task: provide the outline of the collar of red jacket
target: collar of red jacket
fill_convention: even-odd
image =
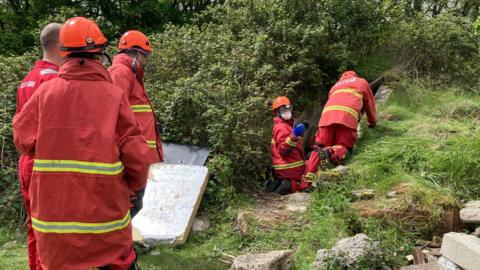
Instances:
[[[122,53],[115,55],[113,59],[113,65],[117,64],[121,64],[127,66],[130,71],[131,69],[133,59],[132,57],[125,53]],[[139,80],[142,81],[144,76],[144,72],[143,68],[140,63],[137,62],[137,75]]]
[[[59,77],[68,80],[77,80],[100,81],[105,81],[112,82],[111,78],[107,71],[104,67],[99,60],[95,60],[80,58],[71,58],[63,62],[60,68],[59,73]]]
[[[55,64],[45,60],[39,60],[35,62],[35,64],[34,68],[49,68],[57,71],[59,70],[59,66]]]
[[[292,126],[293,124],[293,119],[292,119],[288,121],[285,120],[278,116],[275,116],[273,120],[274,122],[274,124],[279,124],[284,123]]]

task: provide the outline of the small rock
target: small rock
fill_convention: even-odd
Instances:
[[[248,254],[240,256],[235,258],[231,266],[231,270],[289,270],[293,268],[293,264],[294,260],[293,254],[291,250],[281,250],[279,251],[272,251],[267,253],[255,254]]]
[[[340,165],[336,167],[332,170],[342,174],[346,174],[348,171],[348,166],[342,165]]]
[[[387,198],[394,198],[398,196],[396,195],[398,195],[396,191],[391,191],[387,193]]]
[[[430,263],[437,263],[438,259],[439,258],[435,256],[430,253],[428,254],[426,254],[427,262]]]
[[[431,254],[434,256],[439,257],[441,256],[441,249],[439,248],[432,248],[431,250]]]
[[[287,202],[286,207],[285,209],[291,212],[297,212],[302,213],[306,211],[309,204],[310,198],[310,194],[308,193],[297,192],[289,195],[284,196],[287,197]]]
[[[352,237],[343,239],[336,243],[334,247],[330,251],[324,250],[318,250],[316,260],[312,266],[313,269],[323,269],[329,262],[334,261],[338,263],[341,267],[345,267],[349,269],[357,269],[357,263],[362,260],[375,261],[378,257],[379,253],[378,242],[372,241],[366,234],[358,234]]]
[[[371,199],[375,197],[375,190],[371,189],[360,189],[362,190],[358,190],[352,191],[352,196],[353,196],[355,200],[367,200]]]
[[[480,224],[480,208],[465,208],[460,211],[460,218],[462,222],[467,223]]]
[[[250,218],[251,214],[250,212],[246,211],[241,211],[237,216],[235,223],[235,227],[240,233],[244,237],[248,235],[249,231],[249,224],[248,219]]]
[[[193,220],[192,230],[195,232],[203,232],[209,229],[210,227],[210,223],[207,217],[195,217],[194,222]]]
[[[475,236],[480,238],[480,227],[478,227],[472,234]]]
[[[409,263],[413,263],[414,259],[414,256],[412,255],[407,255],[406,258]]]

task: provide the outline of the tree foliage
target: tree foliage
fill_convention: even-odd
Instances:
[[[32,0],[7,0],[0,2],[0,36],[0,54],[21,54],[27,51],[37,43],[37,36],[38,30],[48,22],[55,21],[61,23],[67,18],[74,16],[84,16],[92,18],[97,21],[108,38],[118,37],[124,32],[131,29],[137,29],[149,33],[161,30],[166,23],[174,23],[179,24],[187,22],[192,15],[204,9],[210,5],[222,3],[223,0],[145,0],[138,1],[134,0],[101,0],[97,1],[87,0],[52,0],[48,1]]]

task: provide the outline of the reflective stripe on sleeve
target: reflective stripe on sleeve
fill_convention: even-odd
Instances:
[[[40,172],[72,172],[89,174],[112,175],[117,175],[121,173],[124,168],[123,164],[119,161],[115,163],[110,163],[90,162],[74,160],[51,160],[35,159],[34,162],[33,171]]]
[[[305,179],[308,181],[312,181],[316,179],[317,175],[313,173],[310,172],[305,175]]]
[[[146,105],[131,105],[131,107],[132,111],[136,113],[147,112],[152,112],[152,109],[150,105],[148,104],[144,104]]]
[[[297,146],[297,142],[292,141],[290,137],[287,137],[287,139],[285,141],[288,145],[292,147],[296,147]]]
[[[294,168],[298,167],[303,166],[305,165],[305,161],[301,160],[296,162],[284,164],[278,164],[272,165],[272,168],[276,170],[281,170]]]
[[[157,144],[155,140],[147,140],[147,142],[150,148],[156,148],[157,146]]]
[[[106,233],[123,229],[129,225],[130,221],[130,212],[128,211],[126,215],[122,219],[99,223],[70,222],[52,222],[44,221],[34,217],[31,218],[32,222],[32,226],[34,230],[44,233],[61,233],[59,234],[68,233],[91,234],[95,234]]]

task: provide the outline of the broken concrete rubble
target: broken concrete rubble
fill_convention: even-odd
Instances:
[[[245,237],[246,236],[248,235],[249,231],[249,220],[251,217],[251,213],[247,211],[241,211],[240,214],[239,212],[235,221],[235,229],[240,232],[241,235]]]
[[[463,233],[457,233],[453,232],[444,235],[441,251],[442,255],[449,260],[453,262],[457,265],[467,270],[476,270],[480,269],[480,239],[472,235],[468,235]]]
[[[192,227],[192,231],[197,232],[203,232],[209,229],[210,227],[210,223],[207,217],[195,217]]]
[[[467,223],[480,224],[480,201],[472,201],[465,204],[465,208],[460,211],[460,218],[462,222]]]
[[[310,198],[310,194],[308,193],[304,193],[298,192],[288,195],[286,195],[287,199],[286,210],[291,212],[295,212],[302,213],[306,211],[309,204]]]
[[[336,243],[331,250],[322,249],[318,251],[316,261],[312,264],[312,269],[323,269],[325,266],[333,261],[341,267],[345,267],[349,269],[360,269],[361,265],[357,264],[362,261],[374,261],[380,254],[379,246],[378,242],[374,241],[364,234],[358,234],[352,237],[343,239]]]
[[[463,270],[459,267],[454,263],[444,257],[440,257],[440,258],[437,263],[441,268],[443,270]]]
[[[282,250],[278,251],[272,251],[267,253],[253,254],[248,254],[240,256],[235,258],[231,266],[231,270],[289,270],[293,268],[294,259],[293,254],[291,250]]]

